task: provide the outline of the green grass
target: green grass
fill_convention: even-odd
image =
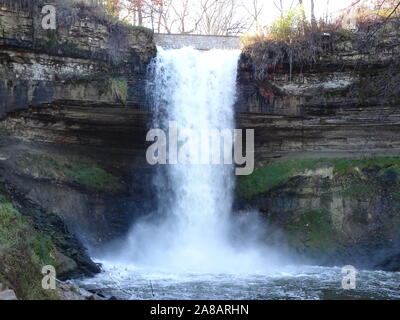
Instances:
[[[288,182],[290,178],[303,173],[307,170],[314,169],[320,166],[333,167],[336,176],[349,176],[357,174],[361,170],[374,166],[377,166],[383,169],[382,172],[387,169],[390,168],[399,173],[397,176],[400,177],[400,161],[400,157],[377,157],[375,158],[345,159],[314,159],[294,160],[265,166],[254,171],[253,175],[239,177],[238,182],[237,191],[240,196],[247,199],[259,194],[265,193],[278,186]],[[368,191],[363,187],[358,191],[363,193]]]
[[[58,299],[56,292],[42,289],[41,282],[43,276],[41,273],[41,268],[46,265],[51,265],[57,268],[57,262],[52,258],[51,253],[54,249],[52,242],[46,237],[37,232],[23,216],[16,210],[3,193],[0,193],[0,282],[4,283],[14,289],[19,299],[37,300],[46,299]]]
[[[38,167],[45,177],[49,179],[60,180],[64,180],[84,187],[88,189],[103,193],[113,194],[121,191],[123,187],[118,178],[104,169],[100,167],[93,161],[75,156],[58,158],[42,155],[40,156],[32,156],[28,158],[25,158],[20,161],[21,166],[28,169],[34,166]]]
[[[128,98],[128,83],[126,78],[122,78],[118,77],[120,78],[111,78],[111,85],[113,90],[119,99],[125,104]]]
[[[392,193],[393,198],[396,200],[400,201],[400,191],[396,191]]]
[[[345,188],[341,193],[342,196],[354,198],[362,198],[367,197],[374,193],[374,191],[373,187],[360,183],[354,183]]]
[[[291,161],[269,165],[256,170],[255,170],[253,174],[248,176],[240,176],[238,183],[238,191],[240,195],[245,198],[250,198],[255,195],[266,192],[273,188],[282,184],[287,181],[292,177],[314,167],[323,160],[316,160],[312,159],[310,160],[301,160]]]
[[[378,166],[382,168],[387,168],[393,166],[400,165],[400,157],[376,157],[374,158],[350,159],[337,159],[334,161],[335,165],[335,171],[339,174],[345,174],[354,173],[356,167],[360,170],[370,167],[374,166]]]
[[[103,169],[98,167],[88,166],[87,167],[83,166],[84,167],[77,167],[66,170],[67,175],[71,176],[77,183],[91,189],[108,193],[113,193],[120,190],[121,186],[117,178],[109,173]]]

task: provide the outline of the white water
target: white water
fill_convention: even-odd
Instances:
[[[344,291],[341,287],[342,277],[341,268],[326,268],[288,265],[288,261],[271,249],[266,247],[259,239],[265,240],[267,227],[257,220],[257,213],[240,214],[241,219],[233,216],[232,209],[234,179],[232,166],[204,166],[172,165],[160,167],[154,183],[159,209],[135,225],[121,247],[115,248],[97,260],[103,264],[104,272],[95,277],[77,283],[87,288],[116,296],[122,299],[377,299],[400,298],[398,291],[399,274],[380,272],[360,272],[356,291]],[[154,94],[154,127],[166,129],[170,120],[176,120],[181,128],[189,128],[197,131],[209,128],[232,129],[234,125],[233,114],[233,105],[235,98],[236,69],[239,52],[231,51],[217,51],[201,52],[186,48],[179,50],[164,51],[160,48],[153,70],[154,81],[150,89]],[[196,143],[188,142],[188,153],[195,151]]]
[[[232,217],[233,192],[235,179],[233,165],[178,165],[160,166],[154,185],[158,198],[159,210],[134,226],[122,249],[106,259],[134,266],[174,272],[215,273],[250,273],[261,272],[276,266],[278,255],[259,244],[258,238],[258,221],[251,219],[257,215],[248,214],[248,218],[239,220]],[[169,121],[177,121],[179,130],[190,129],[199,133],[205,130],[216,129],[234,129],[234,106],[236,95],[236,83],[239,51],[231,51],[215,50],[203,52],[188,48],[176,50],[164,50],[159,48],[158,56],[154,63],[152,73],[153,81],[149,91],[153,93],[154,128],[168,129]],[[193,154],[199,150],[201,155],[209,148],[195,139],[187,139],[185,146],[186,154]]]

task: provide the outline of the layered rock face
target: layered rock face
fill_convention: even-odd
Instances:
[[[398,136],[400,118],[399,97],[394,84],[397,80],[399,68],[396,57],[400,50],[398,43],[399,36],[397,30],[383,35],[381,40],[371,44],[367,51],[357,38],[368,39],[367,35],[360,34],[345,36],[333,44],[329,44],[329,49],[311,66],[294,66],[291,74],[288,65],[283,63],[270,72],[265,79],[258,80],[255,74],[258,67],[253,65],[251,58],[244,53],[240,67],[240,93],[237,110],[245,114],[238,116],[238,122],[241,127],[255,128],[257,156],[261,162],[271,158],[297,156],[303,157],[313,153],[313,157],[329,155],[378,154],[397,154],[400,148]]]
[[[0,8],[0,115],[3,119],[0,123],[0,173],[7,190],[11,193],[15,205],[21,208],[20,212],[33,218],[37,227],[46,233],[46,224],[42,217],[28,207],[33,206],[46,215],[55,217],[66,225],[56,230],[69,237],[68,229],[85,244],[92,247],[111,240],[127,231],[131,220],[149,210],[151,193],[150,189],[152,173],[145,160],[145,138],[149,117],[146,110],[145,77],[148,64],[156,52],[152,32],[144,28],[136,28],[112,23],[94,9],[83,5],[67,7],[60,2],[56,4],[58,26],[56,30],[44,30],[41,25],[42,18],[40,0],[36,5],[16,9],[12,4]],[[63,253],[70,258],[74,258],[68,248]],[[83,249],[76,245],[75,252]]]
[[[152,191],[152,170],[145,161],[145,138],[150,115],[146,108],[145,83],[146,67],[156,52],[150,30],[113,25],[86,6],[72,11],[68,7],[58,6],[59,27],[55,30],[44,30],[41,25],[40,5],[17,10],[13,6],[0,8],[0,159],[1,193],[7,194],[14,207],[24,216],[31,217],[34,227],[53,241],[65,275],[90,274],[99,270],[89,259],[81,243],[94,248],[125,233],[133,219],[152,210],[155,203]],[[340,263],[392,270],[399,270],[397,245],[399,241],[400,129],[399,94],[396,90],[400,67],[393,61],[399,51],[397,32],[389,31],[368,51],[355,40],[345,35],[336,44],[328,43],[326,53],[315,63],[302,68],[294,64],[292,72],[285,62],[263,79],[256,78],[256,66],[245,51],[240,62],[239,83],[240,90],[237,105],[237,127],[255,129],[256,172],[252,175],[238,180],[238,194],[242,204],[257,207],[268,220],[285,231],[292,247],[319,263],[333,264]]]
[[[240,93],[237,109],[240,113],[237,118],[238,127],[255,129],[255,145],[257,169],[253,175],[239,179],[238,194],[260,210],[280,227],[286,230],[290,241],[299,251],[314,258],[319,263],[358,263],[368,267],[395,269],[400,267],[384,259],[399,252],[396,246],[400,240],[397,234],[400,204],[397,193],[399,189],[400,138],[400,95],[395,85],[400,69],[396,62],[399,51],[397,27],[392,26],[371,43],[367,51],[360,39],[368,40],[367,34],[344,35],[335,43],[328,42],[326,51],[315,63],[306,66],[292,65],[292,72],[286,62],[267,70],[265,79],[256,79],[257,67],[250,56],[244,52],[240,67]]]

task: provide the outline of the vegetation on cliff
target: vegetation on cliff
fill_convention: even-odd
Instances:
[[[28,219],[23,217],[15,208],[7,197],[3,187],[1,187],[0,194],[0,282],[4,283],[14,289],[19,299],[27,299],[31,300],[46,299],[57,299],[58,297],[54,291],[42,289],[42,282],[43,276],[41,272],[43,266],[50,265],[57,267],[58,264],[53,255],[55,251],[55,247],[49,238],[39,233],[31,224]]]
[[[397,246],[400,241],[398,230],[400,226],[400,157],[369,157],[365,158],[317,159],[307,159],[271,164],[257,169],[252,176],[240,177],[237,189],[240,196],[267,216],[270,222],[285,231],[288,242],[296,251],[322,264],[341,263],[357,263],[367,268],[381,268],[392,271],[400,268],[397,260],[390,264],[390,268],[384,267],[382,258],[390,254],[394,256],[399,252]]]
[[[308,210],[310,211],[305,211],[293,216],[291,220],[286,224],[285,229],[289,244],[301,252],[308,250],[314,253],[321,252],[326,252],[330,250],[335,250],[340,244],[340,238],[338,233],[335,229],[333,225],[330,213],[324,210]]]
[[[292,178],[298,175],[303,175],[307,174],[307,170],[314,170],[320,167],[332,167],[336,176],[345,179],[355,179],[355,176],[359,176],[361,171],[367,169],[377,169],[382,177],[386,175],[393,175],[396,182],[400,180],[400,157],[372,157],[368,158],[353,159],[349,158],[325,159],[309,159],[295,160],[275,163],[256,169],[252,175],[240,177],[238,182],[237,189],[239,195],[244,198],[249,199],[255,196],[269,191],[274,188],[286,183]],[[368,191],[365,186],[360,188],[352,186],[351,183],[346,188],[350,194],[353,187],[357,192]]]
[[[135,37],[139,37],[143,34],[142,38],[152,39],[152,30],[142,27],[133,26],[119,19],[119,17],[114,15],[108,10],[108,6],[103,5],[101,1],[95,2],[91,2],[68,0],[52,0],[48,1],[38,0],[15,0],[11,1],[7,0],[0,0],[0,6],[18,12],[22,11],[33,16],[34,24],[40,24],[41,10],[42,6],[50,4],[56,6],[57,26],[57,30],[40,30],[35,33],[35,38],[32,43],[18,39],[13,39],[12,44],[25,47],[32,46],[36,51],[72,57],[105,60],[116,66],[126,62],[130,59],[131,49],[132,42],[136,41]],[[95,42],[91,43],[90,42],[80,43],[76,32],[78,28],[75,29],[74,37],[70,37],[71,33],[67,32],[65,35],[65,30],[70,31],[72,26],[83,25],[92,28],[97,27],[100,31],[98,35],[96,41],[101,41],[106,40],[105,45],[93,50],[96,46]],[[2,30],[1,21],[0,22],[0,30]]]
[[[253,70],[255,79],[262,81],[271,77],[274,72],[287,71],[291,79],[293,70],[300,71],[317,63],[325,56],[343,50],[344,43],[349,42],[352,47],[361,53],[372,53],[376,47],[386,47],[387,44],[382,45],[382,36],[397,30],[400,22],[400,3],[395,1],[384,1],[376,10],[367,9],[359,10],[356,20],[356,25],[351,28],[345,28],[342,21],[345,17],[329,23],[323,20],[318,23],[307,21],[301,9],[292,9],[286,12],[282,12],[281,16],[268,28],[253,35],[247,35],[242,38],[243,55],[249,61],[247,62]],[[398,56],[393,56],[393,63],[398,62]],[[389,85],[391,81],[387,79],[384,84]]]
[[[58,157],[54,155],[46,154],[48,155],[31,155],[19,160],[18,164],[22,170],[28,174],[32,174],[38,178],[43,179],[48,179],[56,181],[64,181],[71,184],[97,192],[109,194],[113,194],[123,190],[124,188],[119,178],[102,168],[92,160],[76,156]]]

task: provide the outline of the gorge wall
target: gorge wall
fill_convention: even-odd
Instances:
[[[106,242],[127,231],[133,217],[149,210],[151,202],[149,189],[151,172],[145,161],[145,138],[149,116],[146,111],[145,76],[147,65],[156,52],[152,31],[141,27],[131,27],[115,22],[94,9],[79,3],[69,8],[58,1],[58,28],[54,30],[44,30],[41,25],[42,18],[40,1],[36,1],[36,5],[16,8],[17,1],[14,6],[12,2],[0,5],[0,121],[0,159],[1,193],[7,206],[14,207],[12,214],[20,214],[31,218],[33,227],[54,243],[63,266],[58,268],[60,277],[98,272],[100,268],[91,262],[84,248],[80,243],[93,246]],[[1,228],[13,228],[6,225]]]
[[[289,241],[298,251],[321,263],[333,264],[337,263],[352,264],[364,267],[377,267],[392,270],[400,267],[398,258],[388,260],[388,256],[398,257],[400,200],[399,196],[400,170],[400,124],[399,91],[395,88],[400,69],[398,64],[399,42],[398,24],[393,23],[378,32],[370,43],[365,43],[370,37],[367,32],[360,31],[356,33],[344,32],[333,41],[327,37],[324,51],[314,63],[304,66],[294,64],[291,69],[287,61],[274,66],[265,66],[266,76],[261,79],[257,78],[258,65],[254,65],[254,57],[245,49],[240,66],[240,93],[237,109],[241,112],[237,117],[238,127],[255,129],[255,144],[257,169],[252,176],[240,178],[238,184],[238,193],[247,204],[258,208],[269,219],[285,230],[289,236]],[[274,54],[265,49],[264,54]]]
[[[127,232],[132,220],[151,211],[155,204],[152,183],[153,171],[145,161],[145,137],[151,116],[146,108],[145,75],[148,63],[156,53],[152,32],[147,29],[116,24],[89,7],[82,5],[76,10],[60,6],[61,16],[66,17],[55,31],[42,30],[40,6],[17,10],[13,5],[0,7],[0,215],[9,217],[23,215],[30,223],[21,223],[21,230],[30,230],[32,241],[39,239],[44,247],[31,246],[45,264],[50,258],[58,261],[60,273],[64,276],[98,273],[99,267],[90,260],[82,244],[94,248]],[[239,178],[237,186],[237,205],[238,209],[257,208],[268,221],[286,232],[290,244],[300,253],[319,263],[332,264],[339,263],[399,271],[400,185],[400,115],[397,82],[400,69],[397,60],[399,50],[397,25],[378,38],[368,51],[359,41],[363,34],[355,36],[344,33],[339,39],[327,43],[326,50],[315,63],[306,66],[294,65],[291,73],[287,62],[280,63],[273,71],[267,66],[267,76],[261,79],[257,77],[258,66],[245,49],[239,65],[239,93],[236,108],[237,127],[255,129],[256,170],[252,176]],[[0,231],[10,229],[12,220],[0,219]],[[5,276],[0,272],[0,283]],[[54,244],[48,246],[47,238]]]

